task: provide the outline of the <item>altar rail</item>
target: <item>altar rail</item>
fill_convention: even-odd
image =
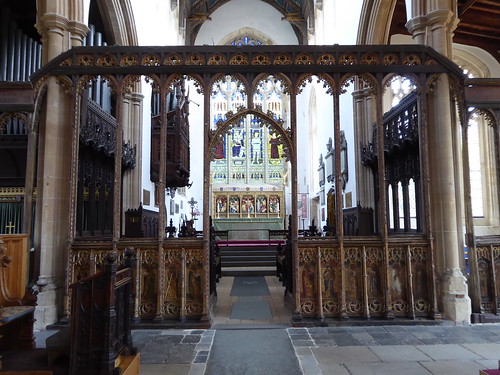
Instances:
[[[438,317],[437,308],[435,304],[435,294],[433,268],[433,259],[427,239],[417,236],[390,238],[386,249],[382,240],[376,237],[359,237],[345,238],[342,247],[338,241],[326,238],[298,239],[299,255],[298,269],[300,312],[303,317],[321,318],[326,317],[339,317],[343,318],[356,317],[362,318],[377,317],[385,318],[400,317],[414,318],[419,317]]]
[[[204,295],[206,275],[204,268],[203,245],[203,239],[186,238],[184,239],[168,239],[159,245],[157,240],[149,239],[129,241],[125,240],[120,241],[117,249],[119,262],[123,261],[125,248],[133,247],[136,252],[137,263],[133,271],[134,275],[133,291],[135,302],[133,318],[142,320],[155,319],[183,320],[188,319],[199,319],[204,311]],[[106,255],[112,251],[112,242],[76,241],[71,248],[69,256],[69,284],[91,275],[102,269],[105,263]],[[65,313],[69,315],[70,295],[66,296]]]

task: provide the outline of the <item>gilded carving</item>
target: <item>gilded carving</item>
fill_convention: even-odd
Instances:
[[[353,65],[358,63],[356,57],[353,55],[349,54],[345,54],[341,56],[340,57],[338,63],[340,65]]]
[[[90,66],[94,65],[94,61],[91,55],[81,55],[79,56],[78,57],[78,61],[77,65],[82,66]]]
[[[111,55],[103,55],[105,56],[101,56],[97,61],[96,65],[99,66],[115,66],[116,64],[116,60],[115,56]]]
[[[68,67],[73,65],[72,59],[70,58],[65,59],[63,62],[61,62],[60,66],[68,66]]]
[[[397,247],[399,248],[390,248],[389,251],[389,263],[392,264],[400,264],[400,265],[405,263],[405,252],[403,248],[401,247]]]
[[[399,64],[399,59],[397,55],[393,54],[388,54],[383,56],[383,65],[395,65]]]
[[[361,261],[361,249],[356,247],[349,247],[344,249],[345,259],[345,264],[359,264]]]
[[[278,56],[274,59],[273,64],[276,65],[290,65],[292,62],[289,56],[284,54],[278,54]]]
[[[402,65],[421,65],[421,61],[419,57],[416,55],[412,54],[407,56],[403,59]]]
[[[378,298],[375,299],[370,299],[369,304],[369,309],[370,313],[374,314],[378,314],[384,312],[382,300]]]
[[[139,65],[136,56],[132,55],[127,55],[123,57],[122,57],[120,61],[120,66],[135,66]]]
[[[319,65],[335,65],[335,58],[333,55],[329,54],[323,54],[318,58],[317,63]]]
[[[339,305],[336,301],[330,300],[326,300],[328,301],[323,301],[323,311],[328,314],[335,315],[336,315],[340,312]]]
[[[408,304],[403,300],[397,299],[392,302],[392,310],[395,314],[400,315],[404,315],[407,311],[408,313],[409,308]]]
[[[159,58],[155,55],[146,55],[142,60],[142,65],[145,66],[160,66],[161,64]]]
[[[229,65],[248,65],[248,59],[245,55],[241,54],[236,54],[238,55],[234,55],[230,60]]]
[[[191,54],[193,55],[189,55],[185,63],[187,65],[202,65],[204,64],[204,60],[202,56],[198,54]]]
[[[379,61],[378,56],[372,53],[366,53],[368,54],[364,54],[361,59],[361,63],[365,65],[378,65],[379,63]]]
[[[307,301],[302,302],[301,306],[301,310],[304,316],[305,315],[310,315],[315,313],[316,311],[316,304],[312,301],[309,300]]]
[[[428,94],[432,92],[436,86],[439,80],[440,75],[436,74],[434,75],[433,75],[429,78],[428,78],[426,86],[426,94]]]
[[[311,263],[315,258],[315,254],[316,250],[312,248],[301,248],[299,251],[299,261],[302,263]]]
[[[210,56],[210,57],[208,60],[207,65],[227,65],[226,59],[221,55],[219,54],[215,54],[217,55]]]
[[[270,65],[271,63],[271,62],[268,56],[261,54],[259,54],[254,57],[252,61],[252,65]]]
[[[361,304],[358,300],[348,300],[346,304],[346,308],[348,313],[356,314],[360,314],[362,305]]]
[[[167,56],[164,61],[164,65],[182,65],[182,60],[178,55],[174,54],[171,54]]]
[[[295,64],[298,65],[310,65],[314,64],[313,60],[312,59],[309,55],[305,54],[300,54],[295,60]]]

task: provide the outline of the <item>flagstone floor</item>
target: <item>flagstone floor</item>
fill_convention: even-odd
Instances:
[[[295,328],[290,325],[291,307],[285,303],[283,287],[276,277],[265,276],[269,294],[259,285],[258,296],[241,289],[259,284],[250,279],[242,281],[239,292],[233,292],[234,277],[223,277],[218,284],[218,307],[211,330],[133,330],[134,343],[141,352],[141,374],[148,375],[214,375],[233,374],[244,375],[277,374],[290,375],[294,374],[317,375],[323,374],[348,375],[402,373],[406,374],[463,375],[478,375],[481,369],[497,368],[500,357],[500,324],[479,324],[467,326],[458,326],[446,321],[438,325],[389,325]],[[235,314],[232,307],[240,303],[252,302],[252,298],[260,304],[268,306],[271,316],[267,315],[252,319],[252,312],[243,310]],[[42,347],[45,338],[54,331],[37,332],[37,346]],[[283,365],[281,372],[275,368],[276,363]],[[255,313],[262,314],[258,307]]]

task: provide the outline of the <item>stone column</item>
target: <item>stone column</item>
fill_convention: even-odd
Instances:
[[[87,26],[85,24],[75,21],[70,21],[69,23],[70,39],[71,47],[76,47],[81,46],[83,45],[83,41],[89,30]]]
[[[373,129],[372,125],[376,122],[376,107],[374,102],[374,98],[369,89],[361,89],[353,92],[354,112],[354,127],[356,143],[355,148],[356,166],[356,179],[357,199],[361,206],[375,208],[375,190],[372,169],[365,167],[361,164],[361,147],[366,146],[371,142],[377,140],[372,140]]]
[[[46,106],[40,117],[40,146],[38,151],[37,192],[37,224],[34,236],[34,245],[40,256],[39,274],[37,282],[40,289],[38,297],[38,306],[35,313],[36,328],[42,328],[49,324],[56,322],[62,311],[62,306],[65,264],[64,259],[68,231],[69,201],[69,187],[71,155],[71,144],[68,140],[72,139],[71,97],[64,92],[62,86],[58,84],[55,77],[50,77],[47,83]],[[42,38],[44,47],[42,59],[43,65],[69,48],[68,19],[63,16],[53,13],[42,13],[36,26]]]
[[[455,109],[450,93],[450,83],[447,75],[442,73],[433,91],[427,97],[428,111],[430,183],[431,211],[433,226],[433,233],[436,255],[436,271],[438,280],[439,306],[446,318],[459,322],[470,322],[471,307],[466,279],[462,273],[460,266],[460,260],[463,256],[464,246],[459,225],[461,221],[461,200],[457,199],[461,190],[460,171],[460,162],[457,157],[460,145],[455,134],[458,124],[454,115]],[[429,45],[448,58],[452,57],[452,34],[458,21],[452,7],[434,9],[429,6],[427,14],[421,14],[408,21],[407,28],[411,32],[416,43]]]
[[[142,119],[142,103],[144,96],[139,93],[130,93],[125,95],[124,105],[126,108],[126,114],[124,114],[124,139],[125,143],[130,142],[131,147],[136,147],[136,167],[125,172],[123,178],[123,211],[132,208],[137,209],[142,201],[142,182],[141,178],[142,174],[142,132],[143,128]]]

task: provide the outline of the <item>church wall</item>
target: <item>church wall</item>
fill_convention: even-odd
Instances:
[[[205,44],[210,45],[219,44],[226,35],[234,31],[244,27],[250,27],[272,37],[276,44],[289,45],[297,44],[297,39],[289,23],[281,20],[282,14],[270,5],[266,4],[259,0],[232,0],[219,8],[211,15],[212,21],[205,21],[201,27],[196,39],[195,44],[201,45]]]
[[[178,1],[169,0],[167,1],[143,0],[131,0],[132,5],[137,28],[138,37],[140,45],[182,45],[184,41],[179,25],[179,8]]]
[[[323,1],[321,5],[316,5],[316,16],[314,33],[309,33],[309,44],[322,45],[338,44],[351,45],[356,44],[356,34],[358,26],[358,21],[360,17],[363,0],[344,1],[340,0],[332,0],[330,1]]]

